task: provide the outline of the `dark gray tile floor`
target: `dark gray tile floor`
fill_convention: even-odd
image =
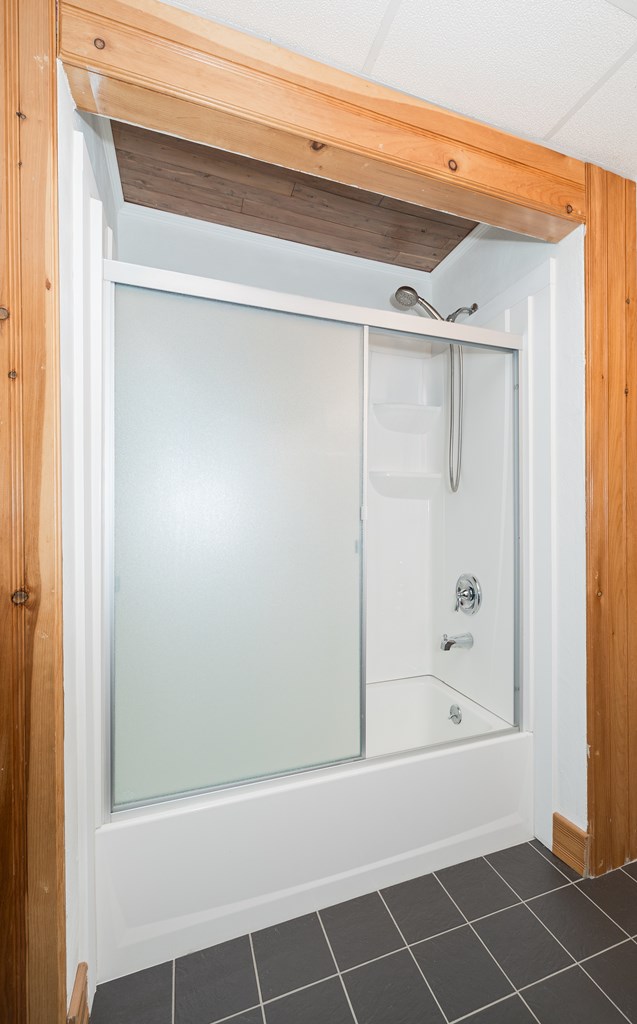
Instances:
[[[97,987],[91,1024],[317,1024],[563,1024],[637,1024],[637,863],[600,878],[583,881],[536,840],[322,910]]]

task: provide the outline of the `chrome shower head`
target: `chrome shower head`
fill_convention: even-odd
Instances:
[[[396,291],[394,297],[397,303],[404,308],[410,308],[414,306],[418,303],[419,297],[415,289],[409,286],[401,286]]]
[[[437,311],[433,305],[419,295],[415,289],[410,286],[400,286],[394,294],[393,299],[396,304],[405,309],[414,307],[418,305],[425,309],[432,318],[442,320],[444,319],[441,314]]]

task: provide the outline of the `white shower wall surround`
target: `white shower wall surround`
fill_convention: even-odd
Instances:
[[[511,725],[515,723],[516,545],[514,458],[514,369],[511,354],[468,347],[463,349],[464,373],[463,451],[461,481],[457,493],[452,493],[448,482],[449,376],[449,347],[432,342],[423,353],[401,346],[400,339],[375,331],[370,332],[369,449],[370,478],[367,531],[367,683],[432,674]],[[476,576],[484,595],[478,614],[469,616],[455,609],[456,580],[465,572]],[[441,651],[442,634],[455,635],[470,631],[474,641],[472,649]]]

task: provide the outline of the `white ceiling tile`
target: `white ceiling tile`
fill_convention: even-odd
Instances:
[[[551,139],[551,147],[558,149],[565,149],[575,155],[631,178],[637,179],[637,54],[622,66],[562,127]]]
[[[604,0],[520,0],[516,2],[481,0],[460,4],[454,0],[403,0],[370,75],[375,79],[430,101],[527,136],[543,137],[617,61],[637,39],[637,20]]]
[[[326,63],[348,70],[360,71],[381,23],[388,0],[348,0],[347,5],[338,0],[232,0],[165,0],[173,5],[205,17],[251,33]]]

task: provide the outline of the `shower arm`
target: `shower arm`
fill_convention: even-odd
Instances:
[[[465,315],[472,316],[478,309],[477,303],[473,303],[470,307],[460,307],[446,317],[446,321],[455,323],[459,315]]]

